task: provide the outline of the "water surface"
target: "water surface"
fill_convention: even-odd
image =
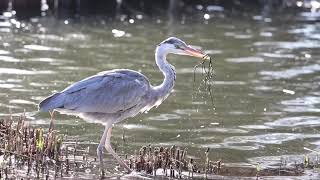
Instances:
[[[320,103],[319,83],[320,79],[320,53],[320,23],[312,21],[304,21],[294,16],[287,18],[269,17],[267,22],[262,18],[256,19],[255,14],[245,17],[218,16],[207,20],[202,19],[178,21],[154,20],[135,20],[133,24],[127,22],[105,23],[86,21],[78,22],[59,20],[47,17],[21,23],[19,28],[6,24],[0,27],[0,117],[7,117],[25,112],[32,124],[46,127],[49,123],[49,113],[37,113],[37,104],[44,98],[52,93],[62,90],[72,83],[101,71],[117,68],[133,69],[144,73],[154,85],[160,84],[163,78],[154,61],[154,50],[157,44],[169,36],[176,36],[191,44],[201,48],[214,57],[215,78],[213,84],[213,105],[207,93],[193,90],[193,67],[200,61],[194,58],[171,55],[167,58],[176,67],[177,73],[176,85],[171,96],[156,109],[152,109],[148,114],[142,114],[116,125],[113,132],[112,140],[115,147],[123,153],[132,153],[141,146],[146,144],[169,146],[176,145],[188,148],[189,154],[204,156],[205,148],[212,148],[211,159],[221,159],[225,162],[249,162],[254,164],[263,156],[301,155],[307,152],[302,148],[319,149]],[[55,114],[56,130],[83,141],[98,143],[104,129],[102,125],[88,123],[76,117]],[[200,83],[201,73],[197,72],[196,83]]]

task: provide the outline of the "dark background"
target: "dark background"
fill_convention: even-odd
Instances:
[[[38,16],[45,16],[52,15],[58,18],[66,18],[64,17],[75,18],[85,16],[104,16],[107,18],[114,18],[120,15],[133,16],[137,14],[141,14],[149,16],[149,17],[162,16],[169,12],[176,16],[187,15],[191,15],[200,11],[202,12],[211,11],[218,11],[215,6],[224,8],[223,10],[229,13],[237,13],[241,14],[254,11],[263,13],[270,13],[274,11],[294,10],[298,9],[297,0],[160,0],[156,1],[148,0],[0,0],[0,12],[16,10],[16,17],[22,19]],[[304,8],[309,8],[311,0],[304,0]],[[214,7],[210,9],[207,7],[209,6]]]

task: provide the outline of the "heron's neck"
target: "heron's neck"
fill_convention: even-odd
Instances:
[[[156,90],[159,97],[167,97],[167,95],[169,95],[173,88],[176,77],[176,74],[174,68],[171,64],[170,65],[166,59],[167,53],[167,52],[158,47],[156,50],[155,55],[156,64],[162,72],[164,76],[164,81],[160,85],[155,87],[155,91]]]

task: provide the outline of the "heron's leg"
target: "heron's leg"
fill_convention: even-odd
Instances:
[[[122,160],[112,148],[111,145],[110,141],[112,129],[112,128],[111,126],[108,130],[106,139],[105,143],[105,147],[108,152],[112,154],[115,159],[116,157],[116,159],[120,165],[124,167],[128,172],[131,172],[131,170]]]
[[[103,134],[99,144],[97,148],[97,155],[100,163],[101,173],[102,171],[102,176],[104,175],[104,171],[103,156],[103,150],[107,135],[107,134],[109,127],[107,126],[106,125],[105,130]]]
[[[52,110],[54,111],[49,111],[51,118],[49,128],[49,132],[51,132],[54,128],[54,122],[53,124],[54,118],[54,112],[56,111]]]

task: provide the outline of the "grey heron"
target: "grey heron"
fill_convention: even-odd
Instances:
[[[155,54],[155,60],[158,67],[165,77],[161,85],[155,86],[151,85],[147,77],[139,72],[127,69],[117,69],[108,71],[104,71],[75,83],[60,92],[53,94],[39,103],[39,111],[58,111],[61,113],[75,115],[80,117],[90,122],[96,122],[101,123],[106,127],[97,148],[97,154],[100,164],[103,173],[103,147],[125,168],[130,172],[130,168],[125,164],[112,148],[110,142],[112,125],[130,117],[133,117],[142,112],[149,111],[152,107],[159,106],[168,96],[172,90],[176,79],[176,73],[174,67],[165,59],[168,53],[193,56],[209,61],[210,57],[201,51],[193,48],[178,38],[170,37],[159,44],[156,49]]]

